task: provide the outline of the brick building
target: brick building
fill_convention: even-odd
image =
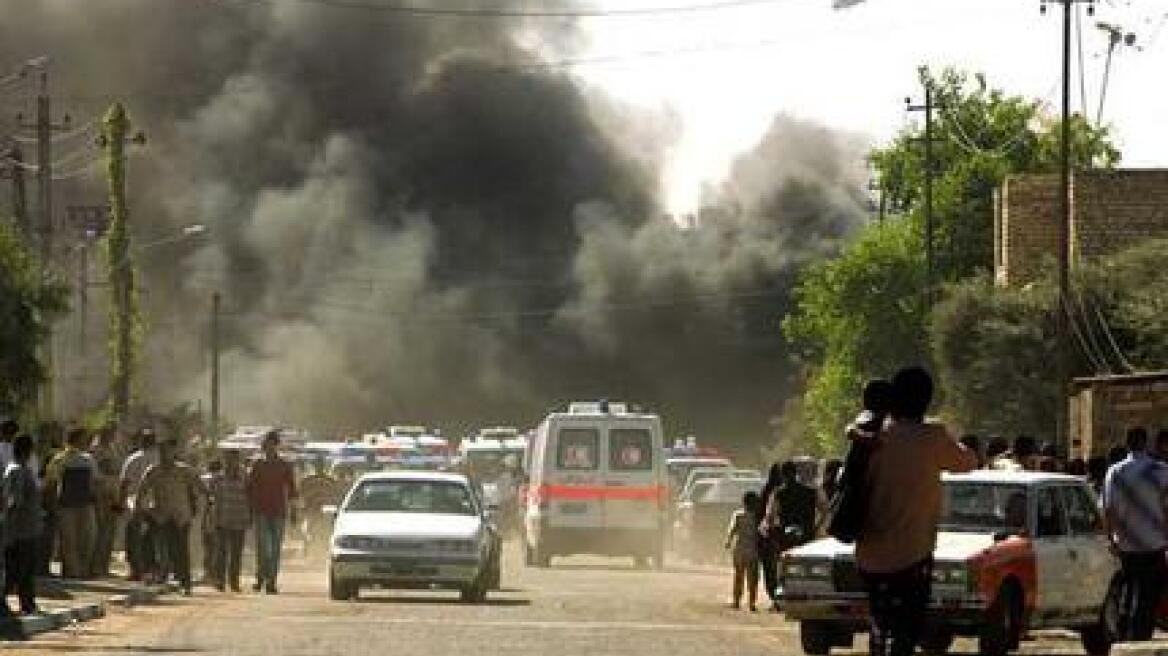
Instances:
[[[1151,238],[1168,238],[1168,169],[1121,169],[1117,170],[1077,172],[1073,174],[1071,184],[1071,257],[1073,263],[1080,263],[1123,250]],[[1057,261],[1059,204],[1058,199],[1059,179],[1057,175],[1015,175],[1007,178],[996,197],[995,210],[994,269],[997,282],[1003,285],[1023,284],[1034,277],[1044,266]]]

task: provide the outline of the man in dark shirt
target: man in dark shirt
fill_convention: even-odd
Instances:
[[[47,467],[46,488],[56,508],[59,530],[62,575],[67,578],[86,578],[90,577],[96,531],[95,507],[96,499],[96,468],[92,456],[84,450],[89,446],[89,435],[83,428],[75,428],[68,431],[66,448],[57,455]]]
[[[298,497],[293,467],[279,456],[279,433],[273,430],[264,437],[262,445],[264,457],[254,464],[249,475],[247,488],[256,526],[257,561],[255,591],[262,590],[268,594],[276,594],[281,552],[285,525],[290,519],[295,523],[295,510],[290,503]]]
[[[814,538],[817,502],[818,498],[816,490],[801,483],[798,479],[798,468],[795,462],[789,461],[782,464],[781,472],[783,483],[773,494],[767,512],[778,519],[771,524],[780,532],[776,538],[781,552],[805,544]]]
[[[4,511],[7,534],[7,545],[5,551],[5,589],[16,593],[19,599],[21,613],[28,615],[39,613],[35,601],[35,577],[43,527],[40,492],[35,473],[28,464],[33,450],[33,440],[29,435],[21,434],[12,443],[13,459],[6,467],[3,476],[3,486],[6,493],[7,506]]]

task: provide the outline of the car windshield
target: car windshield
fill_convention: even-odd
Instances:
[[[745,493],[749,491],[759,492],[763,485],[762,479],[724,479],[699,483],[700,488],[695,488],[694,499],[697,503],[712,504],[740,504]]]
[[[416,480],[363,481],[351,494],[345,507],[345,512],[391,512],[437,514],[470,515],[479,514],[476,504],[465,485],[456,482]]]
[[[1025,486],[997,484],[957,482],[946,482],[944,486],[943,511],[939,529],[946,531],[965,532],[1020,532],[1026,528],[1027,516],[1027,492]]]

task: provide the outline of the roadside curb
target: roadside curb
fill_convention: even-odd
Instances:
[[[32,616],[16,617],[0,622],[0,639],[9,640],[26,640],[37,635],[54,631],[76,624],[87,622],[105,617],[109,609],[127,609],[135,606],[151,604],[161,596],[175,592],[178,586],[166,584],[132,589],[126,592],[110,595],[100,602],[79,604],[68,608],[56,609]]]
[[[1132,643],[1118,643],[1113,646],[1112,655],[1134,656],[1168,656],[1168,641],[1160,640],[1155,641]]]
[[[13,618],[0,625],[0,632],[6,640],[24,640],[36,635],[64,628],[74,624],[91,621],[105,616],[105,609],[102,603],[87,603],[68,608],[55,610],[33,616]]]

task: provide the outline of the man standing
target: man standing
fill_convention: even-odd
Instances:
[[[68,431],[66,446],[48,466],[45,486],[56,510],[58,525],[62,566],[62,576],[66,578],[86,578],[90,576],[95,540],[96,466],[92,457],[85,449],[89,443],[89,434],[83,428],[75,428]]]
[[[767,520],[763,523],[779,533],[773,537],[781,553],[806,543],[814,539],[815,522],[818,499],[817,491],[798,480],[798,465],[793,460],[782,463],[781,470],[782,484],[773,492],[771,497],[767,502]]]
[[[238,451],[231,450],[224,452],[224,472],[211,483],[210,491],[213,522],[217,532],[215,542],[217,553],[214,560],[216,568],[215,575],[217,589],[223,591],[228,585],[233,592],[240,592],[241,563],[245,533],[252,520],[247,493],[247,482]]]
[[[253,589],[258,592],[262,590],[268,594],[278,594],[277,583],[285,524],[290,520],[295,523],[295,510],[291,504],[297,494],[293,467],[279,456],[279,433],[274,430],[266,434],[262,442],[263,458],[252,466],[247,485],[249,499],[255,520],[257,556],[257,579]]]
[[[301,481],[300,489],[307,526],[307,533],[310,540],[310,550],[320,554],[321,548],[327,551],[330,529],[328,520],[323,511],[323,506],[339,504],[344,494],[345,490],[339,482],[327,473],[324,458],[318,456],[314,461],[314,472]]]
[[[122,505],[129,508],[129,516],[125,530],[125,547],[130,579],[136,581],[145,579],[152,574],[156,564],[156,551],[153,528],[149,515],[137,502],[138,493],[145,472],[160,461],[154,433],[149,429],[142,429],[137,436],[137,449],[126,459],[121,471],[119,497],[122,501]]]
[[[5,515],[7,542],[5,550],[5,592],[15,592],[18,597],[21,612],[26,615],[38,614],[35,599],[35,577],[43,527],[40,492],[35,473],[29,465],[33,449],[33,440],[28,434],[22,434],[15,438],[12,446],[13,458],[4,471],[3,482],[7,504]]]
[[[203,509],[200,519],[200,534],[202,551],[203,571],[203,582],[212,584],[218,589],[222,590],[224,580],[217,578],[219,567],[215,560],[219,552],[216,543],[217,534],[215,518],[215,497],[211,494],[208,498],[208,503]],[[207,466],[207,471],[200,476],[201,483],[204,489],[209,491],[213,489],[217,480],[221,478],[223,465],[220,460],[214,459]]]
[[[1126,583],[1120,630],[1122,639],[1134,641],[1149,641],[1154,633],[1157,606],[1168,575],[1168,567],[1165,562],[1165,551],[1168,547],[1168,523],[1165,516],[1165,500],[1168,493],[1168,468],[1148,454],[1148,432],[1141,427],[1128,430],[1127,438],[1128,456],[1109,469],[1104,482],[1103,503],[1111,539],[1120,556],[1123,577]]]
[[[874,656],[911,656],[917,644],[931,593],[932,559],[942,502],[941,471],[965,472],[973,470],[977,463],[976,455],[958,442],[943,425],[924,421],[933,395],[933,381],[925,370],[913,367],[898,372],[892,381],[891,423],[875,437],[867,474],[869,493],[867,513],[855,546],[858,564],[868,587],[871,618],[870,652]]]
[[[95,513],[96,533],[91,570],[95,576],[108,577],[120,505],[119,484],[121,465],[114,441],[117,430],[112,426],[105,426],[98,432],[92,448],[97,477],[95,488],[96,496]]]
[[[145,501],[167,554],[167,561],[174,570],[185,595],[190,596],[192,589],[190,560],[189,529],[197,511],[199,498],[203,490],[196,472],[185,463],[177,460],[177,445],[175,441],[168,440],[161,443],[159,450],[159,464],[150,468],[143,478],[138,493],[139,498]]]

